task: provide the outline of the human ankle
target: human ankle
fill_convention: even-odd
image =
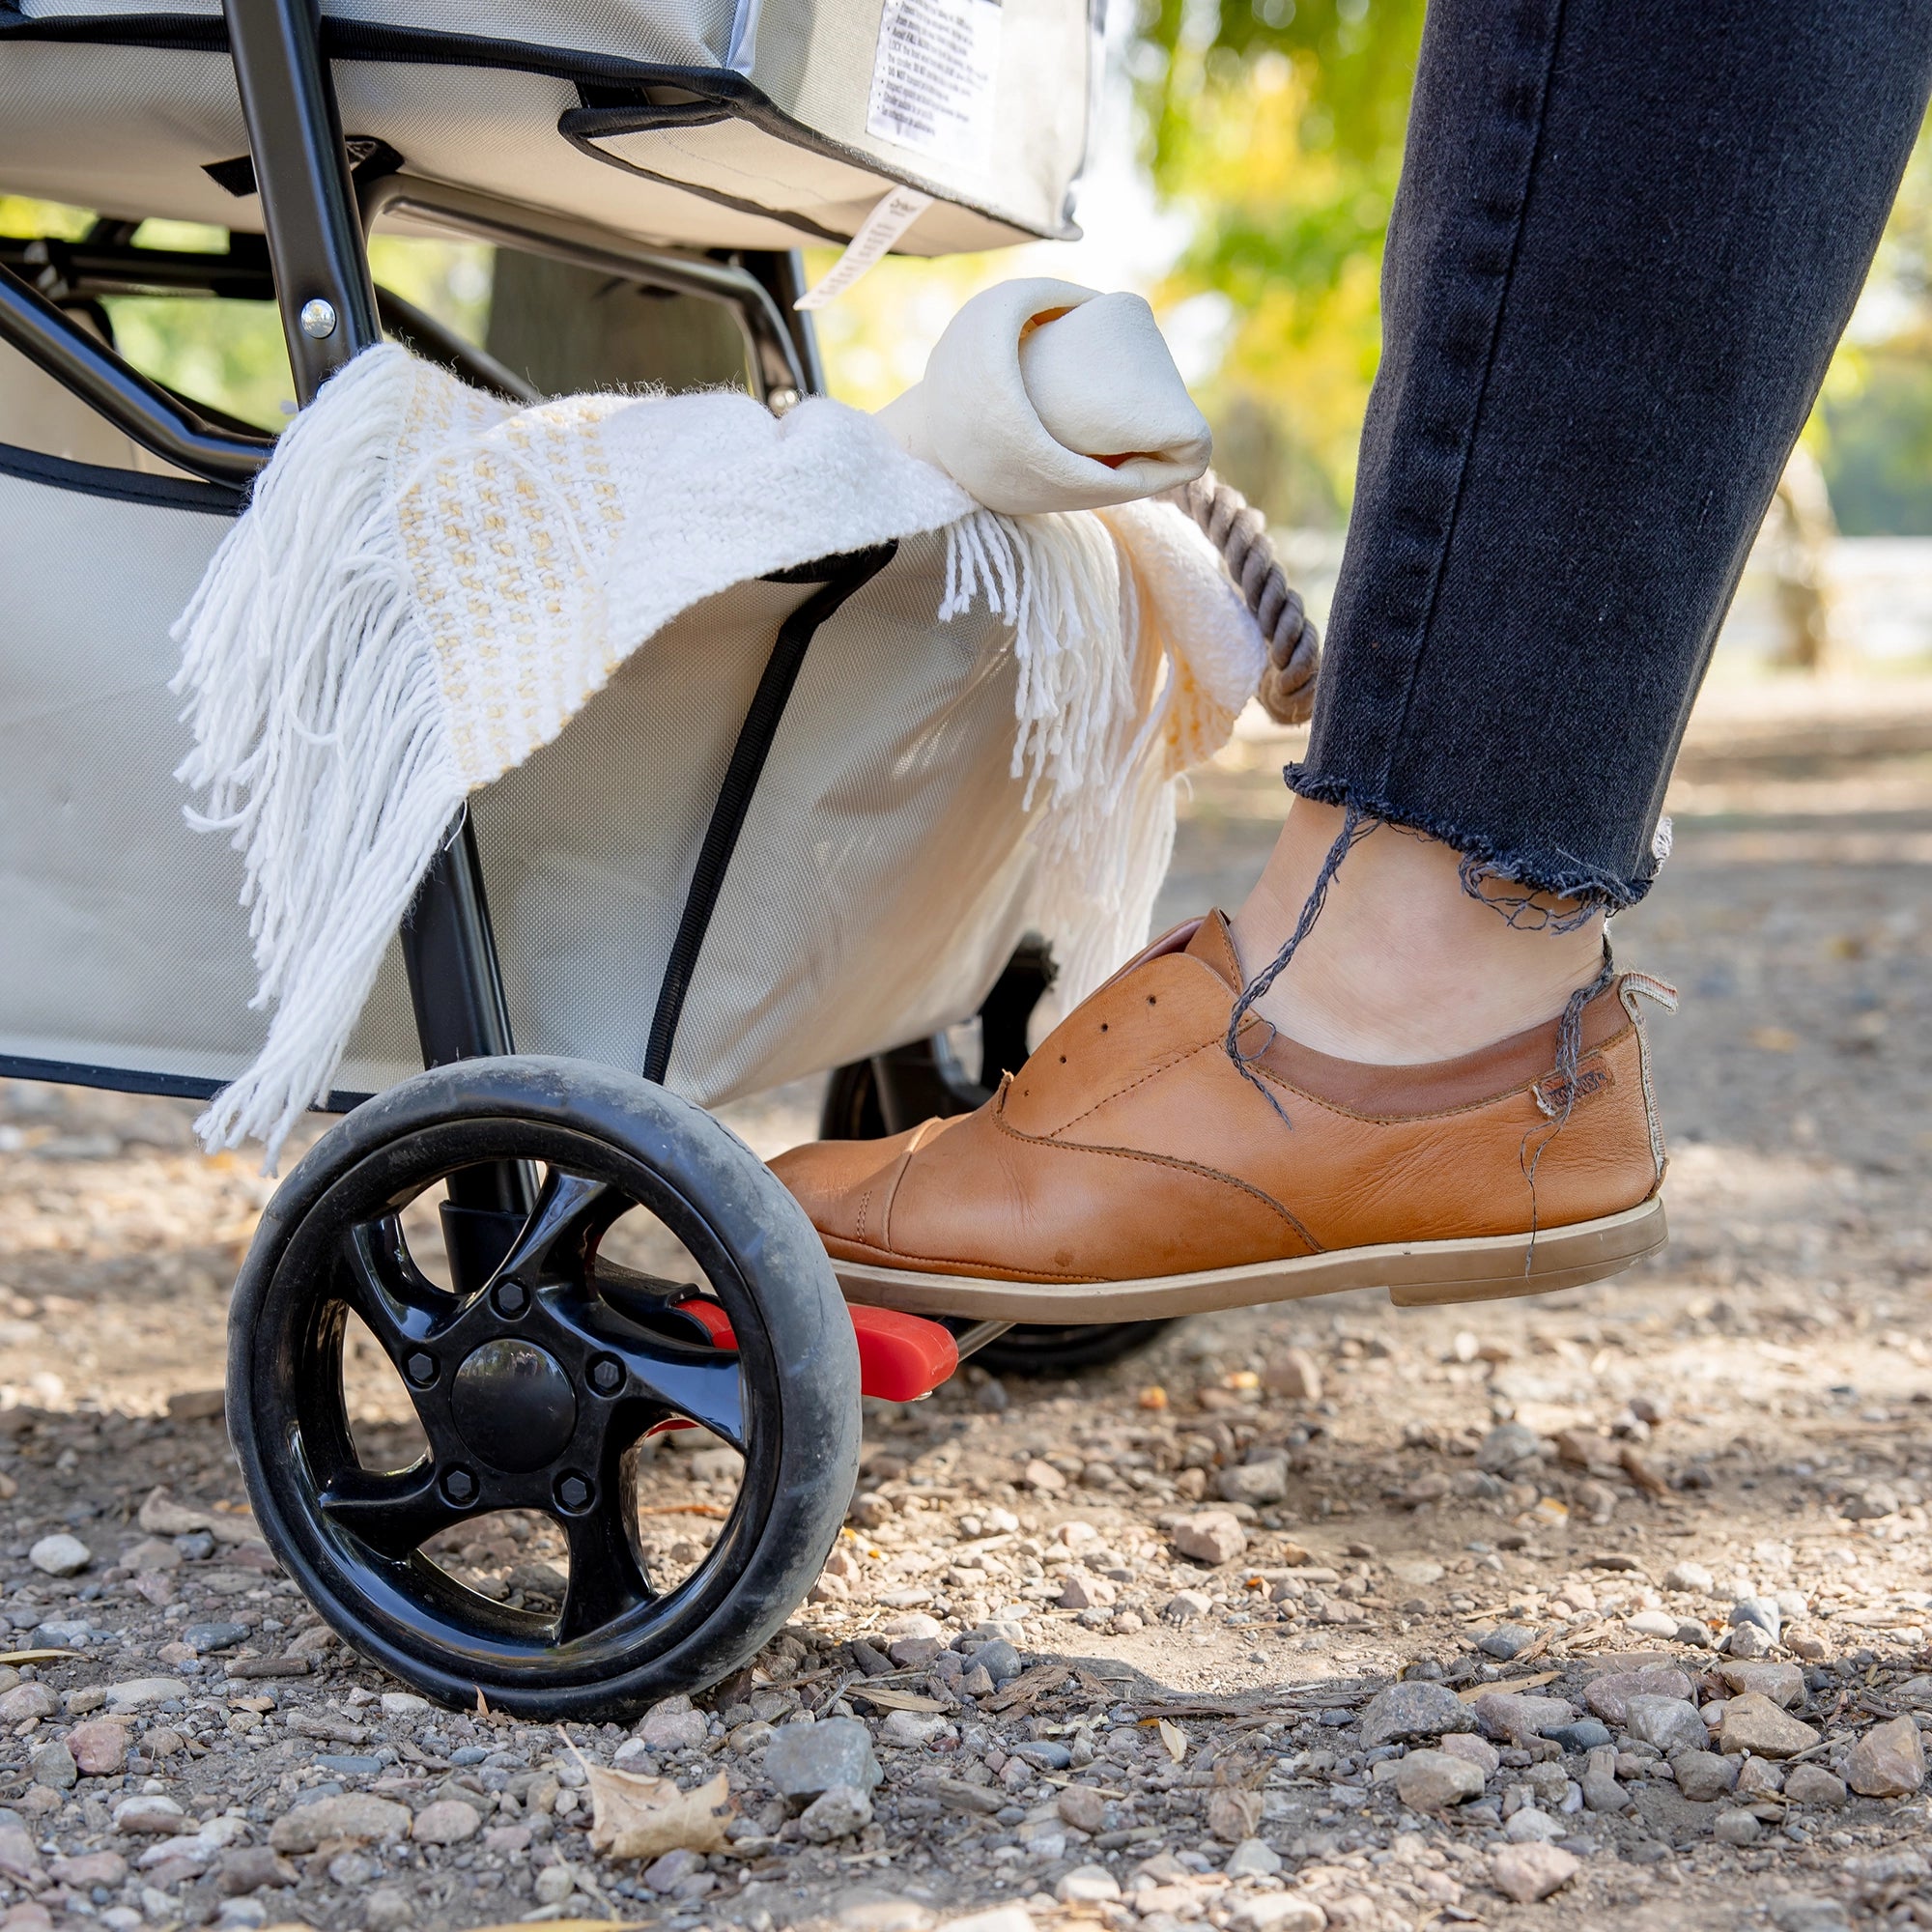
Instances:
[[[1515,918],[1470,895],[1463,883],[1461,855],[1444,843],[1382,823],[1351,844],[1328,883],[1322,908],[1281,975],[1252,1009],[1289,1037],[1340,1058],[1381,1064],[1415,1064],[1467,1053],[1556,1015],[1602,969],[1603,919],[1593,914],[1575,925],[1576,904],[1536,895]],[[1264,872],[1232,923],[1245,975],[1258,976],[1290,940],[1345,821],[1341,810],[1297,798]]]

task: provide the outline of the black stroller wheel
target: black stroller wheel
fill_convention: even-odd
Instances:
[[[858,1356],[850,1321],[810,1224],[749,1150],[701,1111],[637,1078],[577,1062],[515,1058],[462,1063],[414,1077],[356,1109],[308,1153],[273,1198],[242,1271],[230,1317],[229,1426],[259,1525],[282,1564],[343,1639],[428,1695],[537,1718],[614,1714],[713,1683],[753,1657],[805,1596],[837,1537],[856,1479],[860,1428]],[[682,1579],[654,1578],[639,1534],[636,1446],[656,1427],[695,1421],[742,1454],[742,1482],[708,1551]],[[528,1217],[507,1219],[501,1263],[468,1293],[437,1286],[412,1257],[401,1218],[409,1204],[462,1168],[523,1162],[542,1178]],[[428,1557],[424,1545],[497,1512],[534,1513],[560,1531],[569,1565],[554,1610],[492,1600]],[[428,1448],[402,1469],[368,1467],[352,1430],[344,1383],[344,1338],[354,1314],[401,1376]],[[600,1262],[598,1244],[632,1207],[642,1208],[683,1245],[709,1292]]]
[[[982,1054],[978,1084],[959,1073],[944,1039],[915,1042],[876,1057],[839,1066],[829,1077],[821,1109],[820,1136],[826,1139],[877,1139],[931,1115],[948,1116],[972,1111],[995,1091],[1004,1073],[1019,1071],[1027,1057],[1027,1029],[1033,1010],[1053,980],[1055,968],[1044,943],[1030,938],[1015,952],[980,1009]],[[977,1349],[974,1360],[996,1374],[1029,1376],[1065,1375],[1106,1366],[1147,1346],[1173,1323],[1168,1320],[1100,1324],[1020,1324]],[[910,1112],[911,1118],[891,1120],[893,1111]],[[954,1321],[955,1331],[974,1324]]]

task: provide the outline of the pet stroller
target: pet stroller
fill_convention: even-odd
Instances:
[[[751,1151],[692,1102],[835,1066],[826,1127],[849,1135],[971,1105],[1024,1054],[1027,1014],[1051,977],[1009,872],[962,882],[979,938],[971,955],[916,955],[917,1001],[849,1003],[851,1017],[786,1024],[783,878],[742,879],[771,814],[810,807],[810,748],[838,734],[843,774],[861,791],[902,782],[911,723],[843,714],[851,666],[929,626],[932,604],[901,582],[936,568],[917,540],[747,585],[691,619],[705,649],[635,660],[566,734],[487,790],[452,832],[383,969],[330,1104],[345,1113],[276,1195],[242,1271],[231,1324],[228,1422],[258,1522],[284,1568],[345,1640],[438,1699],[555,1717],[619,1711],[715,1681],[753,1657],[811,1587],[841,1522],[857,1471],[861,1392],[913,1399],[995,1334],[846,1307],[810,1228]],[[254,1050],[235,855],[185,830],[172,770],[183,750],[168,634],[273,445],[268,434],[143,373],[113,345],[116,299],[160,296],[275,307],[300,402],[385,331],[479,387],[519,399],[644,380],[739,381],[777,411],[823,385],[794,250],[804,240],[850,241],[895,188],[923,198],[898,248],[932,254],[1065,232],[1096,43],[1081,0],[852,0],[813,8],[680,0],[512,0],[500,10],[307,2],[32,0],[0,10],[0,190],[102,211],[78,236],[0,241],[0,517],[11,621],[0,654],[0,1074],[207,1098]],[[930,667],[944,691],[914,696],[923,771],[996,775],[979,810],[1004,811],[1010,694],[972,650]],[[665,1433],[695,1422],[738,1454],[731,1503],[674,1505],[718,1529],[693,1560],[640,1545],[639,1470]],[[370,235],[450,238],[493,249],[497,301],[480,342],[371,278]],[[373,1448],[349,1416],[357,1337],[404,1384],[421,1429],[414,1460]],[[508,1588],[466,1537],[492,1518],[537,1522],[568,1573]],[[1157,1323],[1041,1337],[1017,1362],[1101,1360]],[[1267,612],[1287,688],[1304,681],[1312,642],[1275,587]],[[150,218],[225,229],[225,247],[153,245]],[[968,1076],[945,1028],[979,1009],[984,1064]],[[904,867],[890,848],[863,856],[872,887]]]

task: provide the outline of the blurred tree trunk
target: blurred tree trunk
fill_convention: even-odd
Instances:
[[[1768,519],[1775,599],[1781,636],[1772,660],[1776,665],[1816,673],[1827,669],[1837,653],[1831,577],[1831,550],[1839,535],[1825,478],[1812,453],[1802,442],[1795,447],[1780,479]]]

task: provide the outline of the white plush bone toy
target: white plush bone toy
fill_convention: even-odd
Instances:
[[[1106,294],[1044,277],[1002,283],[968,301],[949,325],[930,355],[923,381],[880,412],[877,420],[907,452],[945,470],[982,506],[1015,515],[1107,507],[1150,497],[1200,476],[1212,454],[1209,427],[1186,391],[1148,302],[1134,294]]]

